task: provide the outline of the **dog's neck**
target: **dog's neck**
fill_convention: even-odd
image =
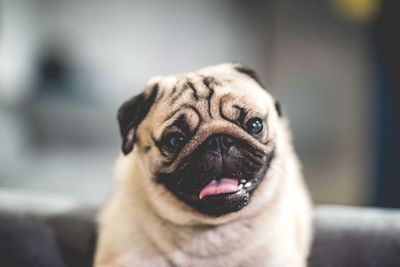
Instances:
[[[267,214],[273,218],[277,218],[270,213],[276,212],[272,210],[268,213],[262,213],[252,218],[246,218],[232,221],[226,224],[216,225],[196,225],[184,226],[175,224],[161,217],[153,211],[146,220],[142,220],[139,227],[146,235],[158,248],[160,252],[172,262],[179,266],[179,261],[184,258],[184,262],[209,261],[209,266],[216,265],[221,266],[224,261],[233,261],[237,263],[245,261],[249,254],[259,251],[261,247],[266,245],[259,242],[266,239],[258,239],[260,235],[267,235],[279,230],[278,224],[274,221],[268,221]],[[243,240],[252,240],[244,246],[243,245]],[[220,261],[217,265],[212,259]],[[268,228],[268,232],[264,231]]]

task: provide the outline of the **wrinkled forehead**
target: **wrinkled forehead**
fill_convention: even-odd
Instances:
[[[180,75],[167,76],[159,79],[158,83],[160,92],[158,99],[165,98],[169,98],[168,105],[172,107],[178,105],[183,102],[192,102],[197,104],[201,104],[202,100],[216,100],[224,95],[229,95],[242,101],[247,103],[250,107],[263,111],[268,105],[273,104],[272,96],[256,81],[247,75],[233,70],[224,70],[205,69],[197,72]]]
[[[151,128],[158,128],[161,133],[154,133],[157,135],[161,134],[162,129],[179,120],[185,120],[185,124],[189,126],[192,131],[201,124],[214,120],[234,121],[240,117],[243,113],[252,113],[259,116],[264,117],[268,116],[269,111],[274,105],[274,101],[270,94],[255,80],[248,75],[231,68],[217,68],[213,67],[203,69],[195,72],[178,75],[159,77],[151,82],[158,85],[158,93],[151,111],[148,116],[152,122]]]

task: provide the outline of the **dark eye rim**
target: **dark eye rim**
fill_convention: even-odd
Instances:
[[[246,127],[246,131],[251,134],[257,136],[263,133],[265,128],[265,123],[263,119],[260,117],[257,116],[253,117],[248,120],[247,121],[245,125]],[[260,129],[256,131],[252,131],[251,128],[250,124],[251,124],[256,121],[260,121]]]
[[[163,138],[163,142],[165,149],[166,147],[168,151],[175,152],[183,147],[187,140],[186,141],[186,136],[180,132],[169,132],[171,133],[167,133]],[[174,137],[182,137],[182,141],[177,145],[176,146],[172,145],[171,140],[172,138],[176,138]]]

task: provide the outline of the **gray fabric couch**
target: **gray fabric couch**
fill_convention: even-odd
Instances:
[[[23,192],[15,193],[0,192],[0,266],[14,267],[12,266],[71,267],[91,266],[96,237],[95,222],[97,207],[78,203],[72,200],[59,197],[39,196],[31,196]],[[309,267],[373,267],[400,267],[400,210],[337,206],[317,206],[315,210],[315,233],[313,246],[309,261]]]

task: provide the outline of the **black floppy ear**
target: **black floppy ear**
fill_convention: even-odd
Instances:
[[[234,66],[235,70],[241,73],[246,75],[258,83],[262,88],[266,88],[262,83],[261,81],[255,72],[255,71],[248,67],[240,63],[238,63],[235,67]]]
[[[275,108],[279,117],[282,117],[283,115],[280,103],[276,100],[275,101]]]
[[[140,123],[148,113],[155,100],[158,90],[158,83],[152,88],[151,92],[144,92],[134,97],[127,101],[119,108],[118,113],[118,118],[121,136],[122,136],[122,150],[125,155],[132,151],[136,138],[136,130]]]

